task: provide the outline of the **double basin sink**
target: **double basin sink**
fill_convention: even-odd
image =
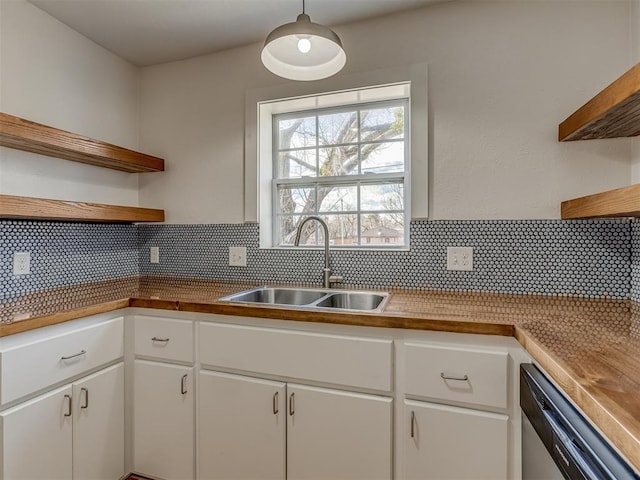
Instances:
[[[285,288],[267,287],[259,287],[221,298],[220,301],[251,304],[298,307],[305,309],[326,309],[346,311],[371,312],[381,312],[389,296],[388,293],[378,292],[340,291],[320,289]]]

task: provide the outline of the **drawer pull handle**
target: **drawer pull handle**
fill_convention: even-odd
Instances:
[[[85,409],[88,408],[89,404],[89,396],[88,389],[86,388],[81,388],[81,395],[84,394],[84,404],[80,406],[81,409]]]
[[[465,374],[463,377],[454,377],[445,375],[442,371],[440,374],[440,375],[443,380],[447,380],[464,381],[468,381],[469,379],[468,375]]]
[[[88,352],[86,350],[82,350],[78,353],[73,355],[67,356],[63,356],[62,355],[61,360],[67,360],[78,357],[82,355],[84,355]]]
[[[186,382],[188,375],[186,374],[182,376],[181,381],[181,394],[184,395],[188,393],[186,387]]]
[[[153,336],[151,340],[154,342],[162,342],[166,343],[170,341],[170,338],[161,338]]]
[[[294,403],[294,393],[291,393],[290,397],[289,398],[289,415],[292,416],[295,414]]]
[[[272,406],[273,414],[276,415],[279,413],[278,402],[278,396],[279,392],[275,392],[273,396],[273,402]]]
[[[411,438],[415,438],[415,412],[413,411],[411,411],[411,415],[410,420],[411,423],[410,428],[410,432]]]
[[[63,415],[66,417],[70,417],[72,414],[72,399],[70,395],[66,394],[63,396],[67,403],[67,412]]]

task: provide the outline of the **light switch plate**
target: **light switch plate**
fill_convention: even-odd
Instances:
[[[447,247],[447,270],[469,271],[473,270],[473,247]]]
[[[247,267],[247,258],[246,247],[229,247],[229,266]]]

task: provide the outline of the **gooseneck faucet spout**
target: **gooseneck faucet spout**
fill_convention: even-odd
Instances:
[[[317,216],[308,216],[298,225],[294,243],[295,246],[299,246],[301,236],[303,227],[308,221],[314,220],[320,224],[323,228],[324,238],[324,257],[323,280],[323,288],[331,288],[331,284],[342,282],[343,278],[337,275],[332,276],[329,265],[329,231],[326,222]]]

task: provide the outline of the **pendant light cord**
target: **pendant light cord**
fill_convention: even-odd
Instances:
[[[301,13],[305,14],[306,13],[305,10],[305,0],[302,0],[303,8],[303,12]]]

